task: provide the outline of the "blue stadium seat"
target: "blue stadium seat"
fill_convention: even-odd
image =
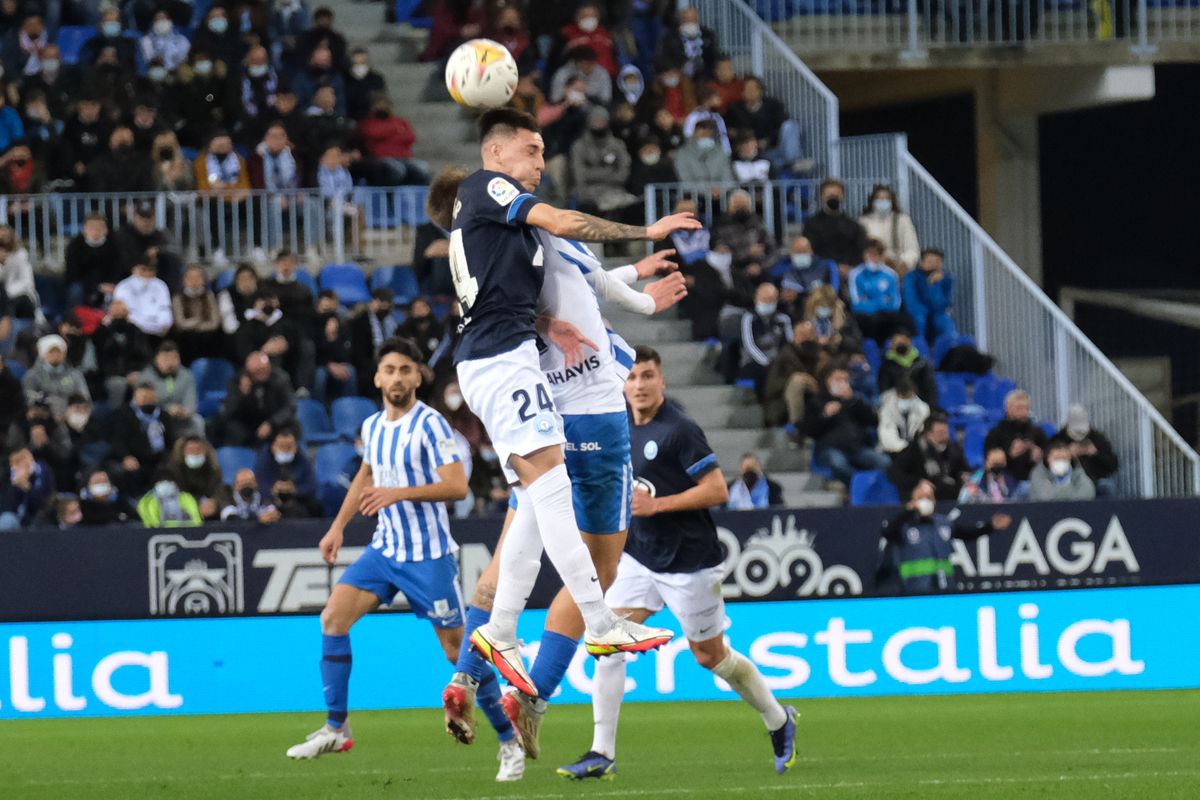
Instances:
[[[979,468],[983,466],[985,457],[984,444],[990,427],[985,423],[976,423],[967,426],[964,435],[963,445],[964,455],[969,464],[974,468]]]
[[[307,445],[319,445],[337,441],[338,435],[333,426],[325,407],[319,402],[310,398],[302,398],[297,400],[296,418],[301,428],[303,442]]]
[[[1045,433],[1048,438],[1053,438],[1058,432],[1058,428],[1053,422],[1043,421],[1038,423]]]
[[[319,285],[321,289],[330,289],[336,292],[340,303],[347,307],[370,301],[370,293],[366,280],[360,267],[355,264],[329,264],[321,272],[319,278]]]
[[[213,282],[214,292],[218,293],[226,289],[232,285],[236,272],[236,268],[230,268],[219,272]]]
[[[66,311],[66,288],[62,279],[54,275],[35,274],[35,286],[43,313],[51,320],[57,320]]]
[[[219,392],[223,394],[227,391],[228,385],[236,372],[236,366],[231,362],[222,358],[196,358],[190,366],[195,383],[198,395],[202,396],[210,392]]]
[[[421,294],[418,281],[412,269],[406,266],[393,266],[376,269],[371,275],[370,286],[372,290],[379,288],[390,288],[394,293],[397,304],[409,304]]]
[[[863,352],[874,374],[878,375],[881,364],[881,352],[878,344],[874,339],[865,338],[862,345]]]
[[[85,44],[98,33],[94,26],[61,26],[58,31],[56,42],[59,46],[61,59],[64,65],[74,65],[78,63],[80,52]]]
[[[865,471],[856,473],[852,476],[849,490],[851,506],[870,505],[893,505],[901,503],[898,491],[882,471]]]
[[[216,449],[216,455],[222,474],[224,482],[228,485],[232,485],[237,471],[244,469],[253,469],[256,459],[255,451],[249,448],[241,447],[222,447]]]
[[[940,403],[942,408],[952,413],[957,413],[960,408],[968,405],[968,397],[966,383],[960,377],[941,374],[935,375]]]
[[[1017,388],[1016,383],[1010,379],[993,376],[986,376],[977,381],[974,388],[974,402],[983,407],[986,411],[1003,413],[1005,396]]]
[[[312,274],[303,269],[298,269],[296,273],[296,281],[309,289],[315,299],[319,293],[319,288],[316,280]]]
[[[348,443],[337,442],[324,445],[317,449],[314,459],[314,469],[318,485],[327,484],[336,484],[338,476],[343,468],[356,454],[354,446]],[[340,490],[344,492],[344,487]]]
[[[219,413],[224,402],[227,396],[227,391],[223,389],[219,391],[209,391],[202,394],[198,394],[197,413],[206,420],[216,417]]]
[[[932,352],[935,369],[940,364],[950,350],[955,347],[964,345],[977,348],[976,340],[972,336],[966,335],[961,335],[957,336],[944,336],[940,337],[934,342]]]
[[[930,347],[924,336],[914,336],[912,339],[913,345],[921,356],[923,356],[927,360],[931,360],[932,358]]]
[[[5,364],[8,370],[17,380],[21,380],[26,372],[26,368],[19,361],[13,360],[7,360]]]
[[[373,400],[363,397],[344,397],[334,400],[331,406],[333,428],[343,440],[352,442],[359,433],[363,421],[379,409]]]

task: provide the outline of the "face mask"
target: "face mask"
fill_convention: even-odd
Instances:
[[[888,213],[892,210],[892,203],[890,200],[883,198],[877,198],[872,203],[872,208],[877,214],[884,215]]]
[[[1061,478],[1067,476],[1071,470],[1071,461],[1062,459],[1055,459],[1049,463],[1049,469],[1055,477]]]
[[[256,493],[255,487],[251,486],[243,486],[238,492],[239,496],[245,501],[250,502]]]
[[[751,215],[750,211],[746,209],[740,209],[733,212],[732,216],[738,221],[743,222],[749,219]]]
[[[268,65],[256,64],[248,66],[247,71],[251,78],[260,78],[266,76],[269,70]]]
[[[276,273],[275,278],[276,282],[283,284],[290,284],[295,282],[297,278],[295,274],[289,275],[285,275],[281,273]]]
[[[147,75],[152,81],[161,83],[161,82],[165,81],[168,75],[168,71],[165,67],[157,66],[148,68]]]
[[[902,357],[908,355],[911,346],[905,343],[898,344],[894,348],[894,352],[898,355]]]
[[[78,525],[82,520],[82,514],[80,510],[75,510],[68,513],[62,520],[63,523],[69,525]]]
[[[287,503],[291,501],[295,496],[295,494],[291,492],[281,492],[283,491],[277,493],[277,497],[280,503]]]
[[[704,151],[712,150],[717,144],[715,139],[709,138],[700,138],[696,140],[697,147]]]
[[[211,74],[213,67],[213,63],[209,60],[198,60],[193,66],[197,75],[204,76]]]
[[[463,406],[464,400],[463,396],[458,393],[448,393],[445,398],[445,406],[451,411],[457,411]]]
[[[1005,471],[1005,466],[999,465],[992,465],[987,468],[988,473],[995,477],[1000,477]]]
[[[200,469],[206,462],[206,457],[202,454],[187,454],[184,458],[185,465],[190,469],[195,470]]]
[[[690,22],[680,24],[680,32],[684,38],[694,38],[700,35],[701,30],[699,23]]]
[[[679,77],[674,75],[663,76],[662,81],[663,85],[669,88],[675,88],[679,83]]]
[[[824,205],[827,211],[831,213],[838,213],[841,208],[841,198],[836,196],[831,196],[824,201]]]
[[[656,165],[660,162],[661,156],[659,153],[649,153],[641,157],[644,164],[648,166],[652,166]]]
[[[101,26],[101,30],[104,36],[110,38],[116,37],[120,35],[122,29],[119,21],[104,21]]]
[[[820,319],[829,319],[833,316],[834,308],[826,306],[816,307],[815,312],[816,316]]]
[[[934,501],[928,498],[921,498],[915,502],[915,508],[918,514],[922,517],[930,517],[934,513],[935,507]]]
[[[166,36],[172,32],[173,28],[172,24],[170,20],[156,20],[153,25],[153,32],[159,36]]]
[[[228,21],[223,17],[215,17],[210,19],[207,25],[208,29],[215,34],[224,34],[228,29]]]
[[[142,404],[137,407],[142,411],[142,413],[148,416],[153,414],[157,408],[157,404]]]
[[[752,470],[748,470],[742,474],[742,479],[748,489],[753,489],[759,479],[758,473]]]
[[[849,391],[849,384],[845,381],[836,381],[830,384],[830,392],[836,396],[841,396],[845,394]]]
[[[597,139],[601,139],[605,137],[607,133],[607,128],[601,128],[599,129],[590,129],[590,133],[593,137]]]
[[[577,90],[573,90],[566,93],[566,98],[569,103],[578,104],[586,102],[586,93]]]
[[[90,486],[89,491],[93,498],[102,500],[108,497],[112,491],[112,485],[106,482],[98,482]]]
[[[762,317],[768,317],[774,314],[777,308],[777,304],[771,303],[755,302],[755,309],[757,314]]]
[[[56,73],[60,67],[60,61],[56,59],[45,59],[41,61],[42,67],[42,71],[46,73]]]
[[[73,412],[66,414],[65,419],[69,427],[78,432],[82,431],[86,426],[90,418],[90,414],[86,412]]]
[[[897,400],[897,408],[903,413],[908,413],[914,408],[914,400],[910,398],[902,398]]]
[[[370,68],[368,64],[354,64],[350,70],[352,76],[360,80],[365,78],[369,74]]]
[[[791,255],[791,260],[794,266],[800,269],[808,268],[812,262],[812,255],[807,253],[797,253]]]
[[[85,237],[85,242],[88,246],[93,248],[97,248],[105,244],[106,240],[106,236],[98,239],[94,239]]]
[[[295,452],[274,452],[274,458],[277,463],[281,465],[285,465],[293,463],[295,456]]]
[[[197,298],[202,296],[205,294],[205,290],[202,286],[198,288],[184,288],[183,292],[186,297],[193,298]]]
[[[579,21],[579,26],[583,31],[591,33],[597,29],[599,22],[598,18],[589,16],[584,18]]]
[[[874,272],[878,272],[882,269],[883,265],[882,263],[871,261],[867,261],[866,265],[869,271]]]

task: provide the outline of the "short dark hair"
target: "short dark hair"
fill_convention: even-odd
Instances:
[[[949,419],[947,415],[939,411],[934,411],[928,416],[923,425],[923,433],[929,433],[936,424],[944,424],[949,425]]]
[[[700,131],[716,133],[718,129],[714,121],[710,119],[703,118],[696,121],[694,128],[694,132],[700,132]]]
[[[434,178],[428,188],[425,205],[426,214],[435,224],[446,230],[450,230],[453,220],[453,209],[460,184],[470,173],[463,167],[451,165],[443,168]]]
[[[155,386],[151,383],[143,381],[136,385],[134,391],[147,390],[153,391],[157,396],[157,390]]]
[[[820,183],[818,194],[823,194],[826,189],[830,187],[835,187],[841,189],[844,194],[845,192],[845,184],[839,179],[831,177],[828,177]]]
[[[924,259],[928,255],[933,255],[945,260],[945,254],[942,249],[935,247],[927,247],[922,249],[920,255],[920,259]]]
[[[106,215],[100,212],[94,212],[89,213],[85,218],[85,222],[96,221],[104,222],[107,226],[108,222],[108,219]]]
[[[660,354],[653,348],[647,345],[638,345],[635,350],[635,363],[652,363],[661,368],[662,362]]]
[[[157,353],[170,352],[179,353],[179,346],[172,340],[164,339],[159,345],[157,349]]]
[[[288,436],[299,440],[300,436],[297,428],[290,424],[285,424],[274,431],[270,440],[272,444],[281,437]]]
[[[513,136],[520,130],[526,130],[536,133],[540,133],[540,129],[535,118],[526,112],[511,107],[503,107],[486,111],[479,119],[478,124],[480,143],[485,143],[494,136]]]
[[[864,251],[879,252],[881,253],[886,252],[886,247],[883,242],[878,239],[872,238],[868,239]]]
[[[420,348],[412,339],[399,337],[392,337],[383,342],[379,349],[377,362],[381,362],[386,355],[395,353],[410,359],[420,366],[425,362]]]

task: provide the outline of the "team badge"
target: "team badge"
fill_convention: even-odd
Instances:
[[[643,449],[643,455],[648,460],[654,460],[658,453],[658,446],[655,440],[650,440],[645,445]]]
[[[498,204],[502,206],[506,206],[510,203],[519,195],[519,191],[508,181],[502,178],[497,177],[492,179],[488,184],[487,190],[490,197]]]
[[[541,414],[540,413],[534,423],[535,430],[540,434],[547,435],[553,434],[556,428],[553,416],[546,411]]]
[[[442,461],[451,461],[460,457],[457,444],[453,439],[444,439],[437,442],[437,447],[439,455]]]
[[[910,543],[915,544],[919,543],[920,539],[920,529],[913,527],[907,528],[907,537]]]

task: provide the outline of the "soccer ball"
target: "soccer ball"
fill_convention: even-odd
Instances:
[[[505,105],[513,96],[518,80],[518,70],[515,60],[503,45],[489,39],[475,39],[460,45],[451,55],[447,64],[445,75],[446,86],[452,98],[461,105],[473,108],[495,108]]]

